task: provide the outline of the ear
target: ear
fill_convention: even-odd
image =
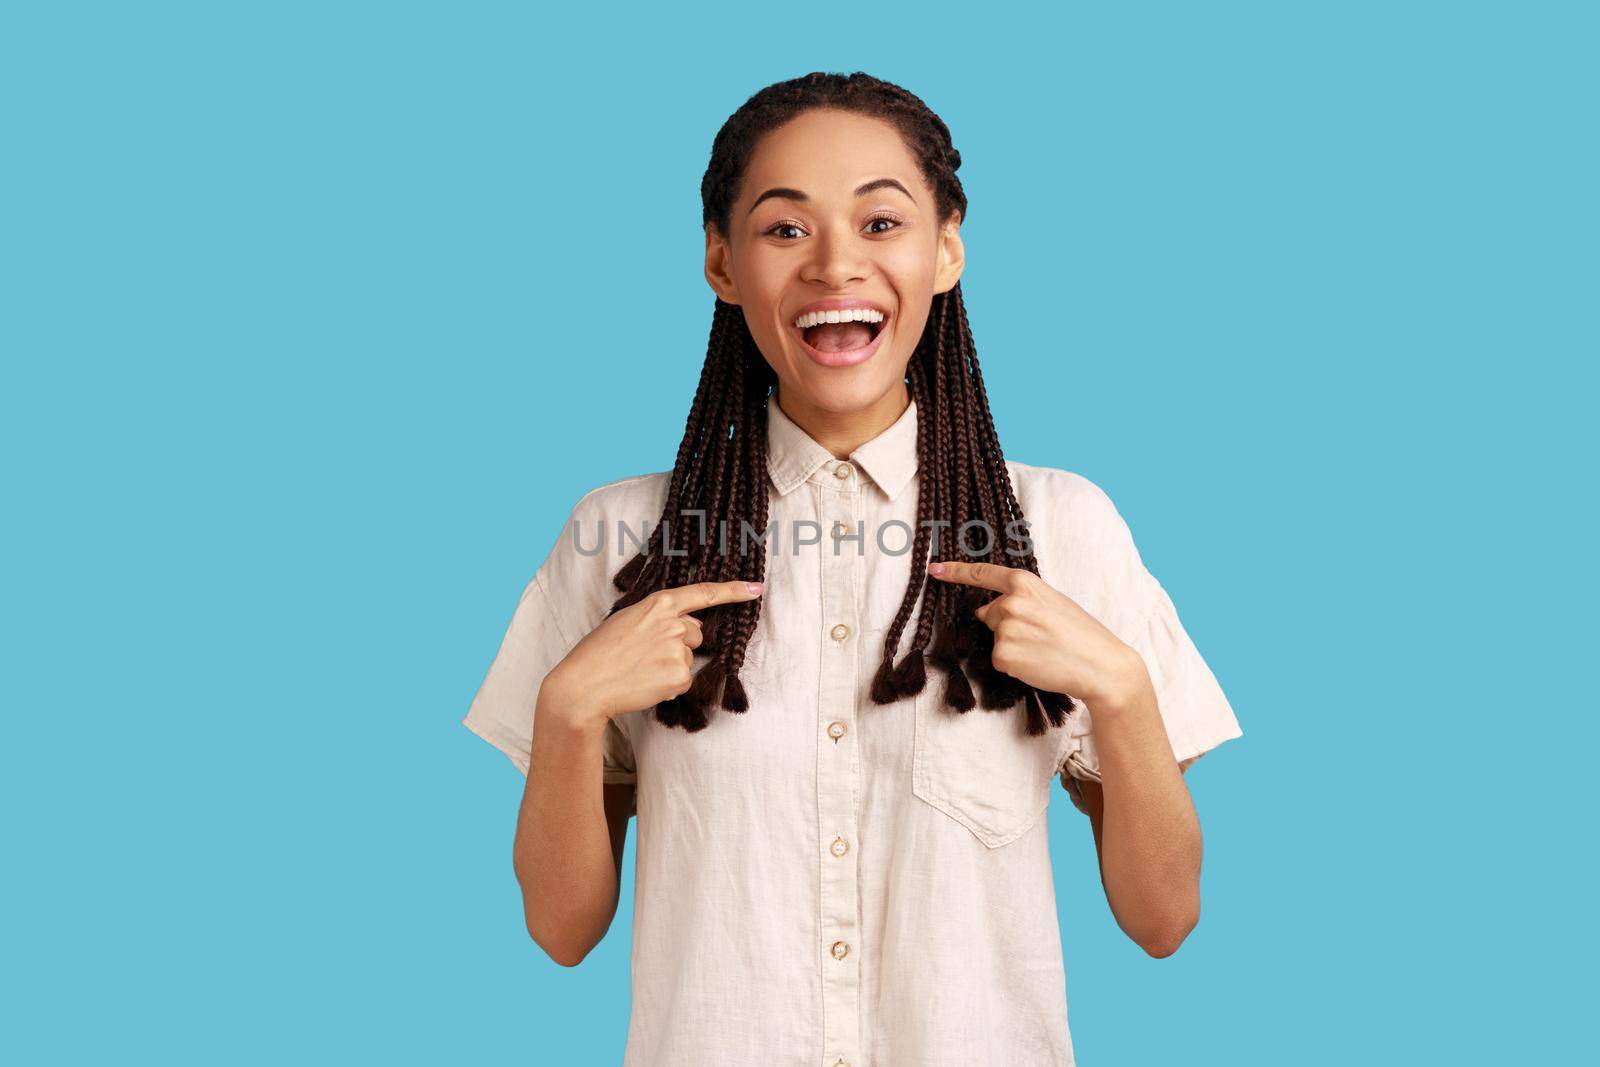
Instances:
[[[938,263],[933,291],[937,293],[947,292],[959,282],[964,268],[964,247],[960,234],[961,216],[955,212],[949,221],[944,224],[939,237]]]
[[[706,224],[705,276],[710,286],[723,302],[736,305],[740,303],[737,286],[731,273],[731,250],[726,239],[719,234],[714,226]]]

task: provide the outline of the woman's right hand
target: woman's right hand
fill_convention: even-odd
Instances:
[[[539,694],[541,704],[549,700],[562,713],[608,720],[620,714],[647,708],[688,691],[692,681],[693,651],[703,642],[702,622],[687,613],[729,603],[752,600],[761,594],[761,584],[739,581],[705,582],[655,591],[603,620],[594,630],[584,637],[548,675]]]

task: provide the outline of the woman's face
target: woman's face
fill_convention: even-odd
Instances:
[[[778,377],[785,411],[795,418],[835,423],[856,415],[877,421],[903,408],[905,368],[925,328],[933,295],[953,288],[962,273],[963,253],[957,217],[940,226],[932,191],[896,129],[884,121],[849,112],[817,109],[806,113],[764,136],[756,149],[731,212],[727,236],[707,226],[706,277],[721,300],[740,305],[756,343]],[[799,328],[796,320],[815,306],[863,305],[865,321]]]

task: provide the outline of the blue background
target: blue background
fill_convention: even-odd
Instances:
[[[482,4],[7,5],[0,27],[0,332],[7,509],[4,593],[5,1047],[15,1062],[618,1063],[626,1040],[631,887],[607,939],[577,970],[557,967],[525,936],[509,857],[521,776],[460,723],[522,589],[578,495],[605,481],[669,467],[704,354],[712,297],[701,275],[698,184],[716,128],[756,88],[813,69],[870,71],[919,93],[952,126],[971,203],[964,288],[1008,457],[1083,472],[1111,494],[1233,702],[1245,731],[1188,776],[1207,833],[1203,921],[1176,957],[1150,960],[1114,926],[1098,883],[1088,824],[1055,788],[1050,812],[1074,1037],[1083,1064],[1561,1063],[1581,1055],[1592,965],[1592,486],[1597,222],[1593,5],[1346,2],[1072,5],[1048,12],[1006,7],[556,9]]]

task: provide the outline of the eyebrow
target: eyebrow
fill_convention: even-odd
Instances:
[[[885,177],[866,182],[855,189],[854,196],[858,198],[880,189],[891,188],[898,190],[915,204],[915,197],[899,182],[892,178]],[[809,197],[802,191],[785,187],[775,187],[765,191],[756,198],[746,215],[753,213],[754,209],[767,199],[780,198],[803,202],[809,201]]]

